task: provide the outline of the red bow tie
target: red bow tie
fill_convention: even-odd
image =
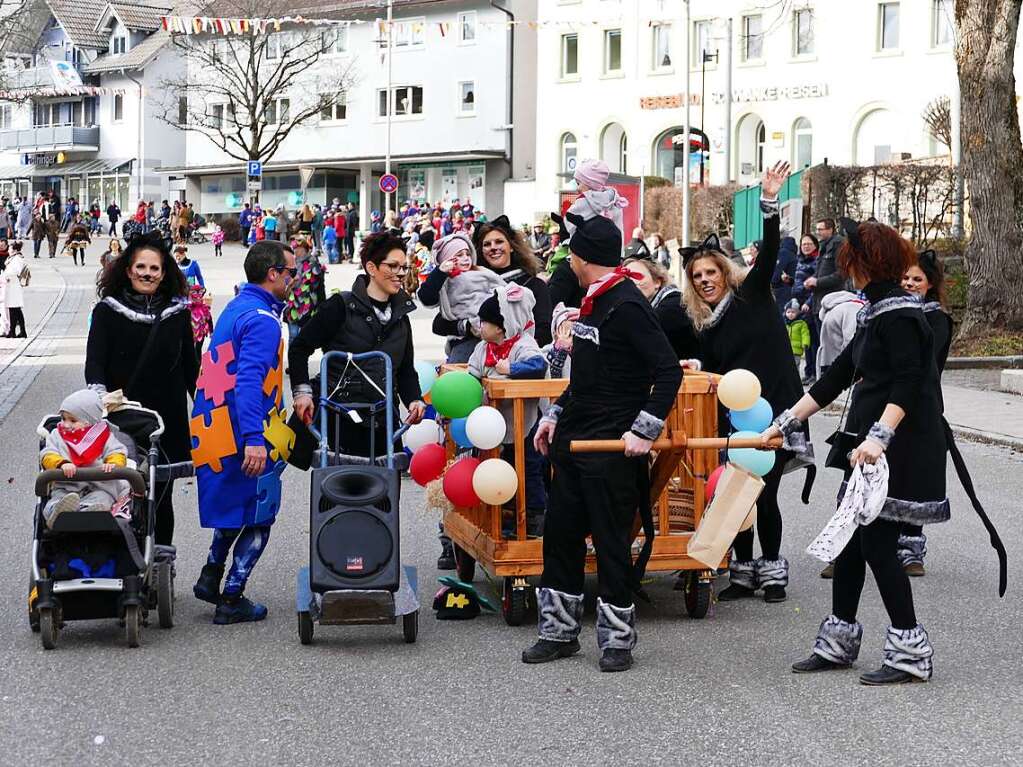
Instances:
[[[486,348],[485,365],[489,367],[496,366],[497,362],[506,359],[511,352],[513,347],[519,340],[521,336],[517,335],[499,344],[488,342]]]

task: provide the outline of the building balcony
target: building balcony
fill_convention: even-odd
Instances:
[[[97,151],[99,147],[99,126],[83,127],[64,125],[12,130],[0,132],[0,151],[9,151],[23,153],[62,151]]]

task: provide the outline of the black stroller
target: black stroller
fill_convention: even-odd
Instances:
[[[133,497],[130,519],[116,517],[108,511],[78,511],[57,516],[52,529],[48,528],[42,512],[51,493],[51,483],[65,479],[61,469],[42,471],[37,477],[28,619],[33,632],[39,632],[44,649],[55,648],[59,631],[67,621],[117,618],[123,626],[128,647],[137,647],[150,610],[156,609],[160,628],[173,627],[174,603],[175,547],[155,545],[155,483],[194,475],[191,462],[172,463],[162,462],[159,441],[164,429],[160,414],[128,401],[106,415],[118,438],[128,447],[128,466],[104,474],[101,469],[81,469],[75,476],[76,481],[123,479],[130,484]],[[59,414],[46,416],[37,428],[41,449],[49,432],[60,422]]]

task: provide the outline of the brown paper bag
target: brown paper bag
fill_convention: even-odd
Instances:
[[[750,525],[755,517],[755,504],[764,486],[763,479],[730,462],[720,477],[712,502],[704,513],[697,529],[688,544],[688,555],[710,568],[718,568],[738,532]]]

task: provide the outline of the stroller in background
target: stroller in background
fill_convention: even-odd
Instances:
[[[60,515],[49,530],[42,512],[50,496],[51,483],[66,479],[60,469],[43,471],[36,477],[35,490],[37,498],[33,525],[32,562],[29,601],[29,620],[32,631],[40,633],[43,648],[54,649],[59,632],[66,621],[117,618],[124,628],[128,647],[137,647],[150,610],[157,610],[160,628],[173,627],[174,603],[175,547],[155,545],[155,483],[194,475],[192,462],[161,463],[160,437],[165,429],[160,415],[133,402],[124,402],[105,417],[128,450],[128,466],[105,473],[99,468],[79,469],[75,481],[126,480],[132,488],[131,519],[119,519],[107,511],[77,511]],[[60,414],[46,415],[37,428],[42,450],[47,435],[60,422]]]

